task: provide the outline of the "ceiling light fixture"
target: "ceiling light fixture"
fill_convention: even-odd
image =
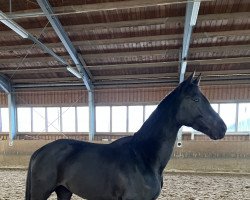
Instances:
[[[21,27],[12,20],[6,15],[1,11],[0,12],[0,21],[6,25],[7,26],[14,31],[23,38],[28,38],[29,36],[29,34]]]
[[[67,66],[67,70],[77,77],[77,78],[81,79],[82,77],[82,76],[78,71],[73,68],[69,66]]]

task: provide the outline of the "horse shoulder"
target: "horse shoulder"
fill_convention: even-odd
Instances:
[[[155,199],[160,193],[162,182],[161,176],[152,169],[150,165],[148,165],[143,159],[140,154],[139,154],[134,150],[133,145],[124,143],[124,147],[122,147],[127,149],[121,157],[124,156],[124,158],[120,158],[121,162],[124,166],[120,168],[119,172],[120,174],[119,176],[125,191],[124,195],[124,199],[151,199],[149,200]]]

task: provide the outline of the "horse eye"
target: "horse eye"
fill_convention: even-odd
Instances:
[[[199,102],[199,99],[197,98],[195,98],[191,100],[194,100],[192,101]]]

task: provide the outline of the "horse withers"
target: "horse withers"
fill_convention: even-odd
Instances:
[[[55,141],[40,148],[32,155],[30,160],[27,178],[26,189],[26,200],[45,200],[55,191],[59,200],[70,200],[73,193],[88,200],[154,200],[159,196],[163,183],[163,171],[171,156],[179,128],[183,125],[189,126],[207,135],[212,139],[216,140],[224,137],[226,130],[226,125],[220,117],[213,109],[206,98],[201,92],[199,86],[200,76],[196,79],[193,74],[162,100],[155,110],[136,133],[132,136],[125,137],[108,144],[97,144],[80,141],[64,139]]]

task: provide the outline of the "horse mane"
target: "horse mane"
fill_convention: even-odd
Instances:
[[[178,97],[182,87],[184,83],[183,83],[173,90],[167,95],[163,98],[156,108],[151,114],[141,127],[134,135],[140,135],[144,134],[146,137],[146,134],[153,132],[155,132],[155,125],[162,120],[162,114],[164,114],[168,119],[169,112],[177,112],[177,109],[175,105],[172,104],[177,104],[176,97]]]

